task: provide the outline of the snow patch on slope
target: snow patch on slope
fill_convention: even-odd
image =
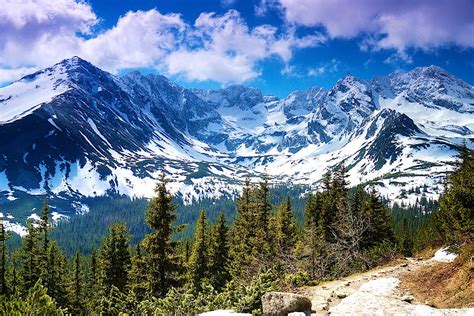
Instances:
[[[431,260],[433,261],[448,262],[452,262],[456,259],[457,255],[448,251],[449,247],[444,247],[446,248],[442,248],[437,251]]]
[[[62,82],[67,79],[67,74],[64,72],[48,70],[24,77],[20,80],[0,89],[0,125],[17,120],[31,113],[45,103],[51,102],[55,97],[69,90],[71,88]]]

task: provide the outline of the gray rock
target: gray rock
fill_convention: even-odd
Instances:
[[[406,302],[411,303],[414,301],[414,297],[411,295],[408,294],[403,296],[402,295],[401,300]]]
[[[280,292],[270,292],[263,295],[262,300],[262,309],[264,315],[273,316],[280,316],[287,315],[294,312],[304,312],[309,315],[311,310],[311,301],[306,297],[302,295],[290,293]]]

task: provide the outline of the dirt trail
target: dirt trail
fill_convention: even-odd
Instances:
[[[323,283],[317,286],[300,288],[297,292],[310,298],[312,302],[313,315],[427,315],[474,315],[474,309],[437,309],[415,301],[411,294],[401,290],[399,286],[401,275],[437,263],[431,260],[420,260],[409,258],[398,264],[379,268],[337,280]]]

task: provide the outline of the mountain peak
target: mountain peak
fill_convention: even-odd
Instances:
[[[442,67],[435,65],[432,65],[428,66],[417,67],[412,71],[415,72],[429,74],[429,73],[433,74],[434,73],[442,73],[447,74],[447,70],[446,72]]]
[[[347,73],[347,74],[336,82],[335,86],[351,86],[355,84],[360,83],[365,84],[365,81],[356,77],[351,73]]]
[[[394,72],[387,77],[392,78],[400,78],[411,79],[409,78],[416,79],[420,78],[433,79],[441,79],[452,78],[454,77],[441,67],[434,65],[427,66],[417,67],[407,72]]]
[[[330,92],[331,95],[335,94],[336,92],[340,92],[345,93],[351,90],[364,91],[368,90],[367,89],[367,84],[365,81],[358,78],[354,76],[350,73],[347,73],[343,78],[339,79],[333,87]]]
[[[85,63],[90,64],[89,62],[83,59],[76,55],[76,56],[62,60],[60,63],[76,64]]]
[[[94,70],[94,72],[99,71],[103,71],[88,61],[81,58],[77,56],[73,56],[73,57],[66,59],[63,60],[52,67],[53,69],[60,68],[64,69],[65,72],[69,72],[77,70],[81,68],[83,68],[89,70]]]

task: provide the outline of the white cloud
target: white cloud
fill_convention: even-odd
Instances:
[[[237,0],[221,0],[221,5],[226,8],[232,6],[236,3]]]
[[[0,83],[10,80],[16,73],[22,73],[27,69],[37,69],[52,65],[62,59],[77,55],[108,71],[115,72],[121,69],[139,67],[154,67],[171,75],[178,75],[189,80],[209,80],[225,83],[247,81],[260,75],[259,67],[261,62],[269,58],[276,57],[287,63],[291,60],[294,50],[317,45],[326,39],[319,34],[298,38],[291,29],[281,29],[268,25],[249,27],[236,10],[230,10],[221,16],[211,13],[202,13],[193,24],[185,23],[179,14],[162,14],[156,10],[129,12],[120,18],[115,26],[98,34],[94,33],[94,28],[100,21],[89,4],[75,0],[58,0],[53,3],[48,0],[28,0],[20,5],[16,5],[10,0],[0,0],[8,2],[0,10]]]
[[[299,78],[301,77],[301,74],[299,72],[298,67],[294,65],[286,64],[282,69],[280,73],[283,75],[288,77]]]
[[[254,68],[253,63],[243,56],[232,56],[211,50],[199,49],[201,50],[191,51],[184,50],[173,52],[167,59],[168,72],[173,75],[183,75],[188,80],[206,81],[211,80],[223,83],[233,82],[236,83],[241,83],[254,78],[260,74]]]
[[[89,34],[94,26],[99,21],[89,4],[72,0],[25,0],[21,1],[9,0],[2,0],[0,4],[0,66],[18,67],[28,65],[34,65],[45,60],[49,62],[57,60],[58,55],[67,55],[77,50],[80,40],[76,33]]]
[[[318,67],[310,68],[308,70],[308,76],[318,77],[329,73],[333,73],[338,71],[340,63],[337,59],[333,58],[330,62],[322,64]]]
[[[148,11],[129,12],[119,19],[116,26],[92,39],[82,42],[80,56],[105,69],[114,72],[120,69],[128,68],[153,66],[161,60],[170,52],[176,49],[182,39],[186,26],[179,15],[175,14],[164,15],[153,9]]]
[[[224,83],[240,83],[254,78],[260,75],[258,68],[260,62],[273,56],[278,57],[286,63],[291,59],[294,50],[319,45],[323,40],[321,36],[315,35],[297,38],[291,30],[279,35],[277,28],[269,25],[261,25],[250,29],[238,12],[233,9],[221,16],[217,16],[213,13],[203,13],[197,19],[187,40],[199,48],[194,49],[189,46],[170,53],[165,62],[169,73],[174,75],[179,74],[190,80],[212,80]]]
[[[2,83],[6,83],[11,82],[29,74],[34,73],[37,69],[34,67],[20,67],[18,68],[12,68],[14,69],[4,68],[5,69],[0,68],[0,88],[2,85]]]
[[[416,48],[427,50],[451,44],[470,48],[474,48],[474,2],[470,0],[390,0],[386,1],[372,0],[361,0],[356,2],[349,0],[278,0],[280,9],[284,12],[285,18],[289,23],[311,27],[323,27],[331,38],[352,38],[362,35],[368,35],[370,40],[364,42],[361,48],[365,49],[369,47],[377,49],[395,49],[401,52],[409,48]],[[261,5],[265,4],[269,0],[262,0]]]
[[[315,68],[311,68],[308,70],[308,74],[309,76],[313,76],[315,77],[320,76],[326,73],[326,68],[322,66],[320,67]]]

